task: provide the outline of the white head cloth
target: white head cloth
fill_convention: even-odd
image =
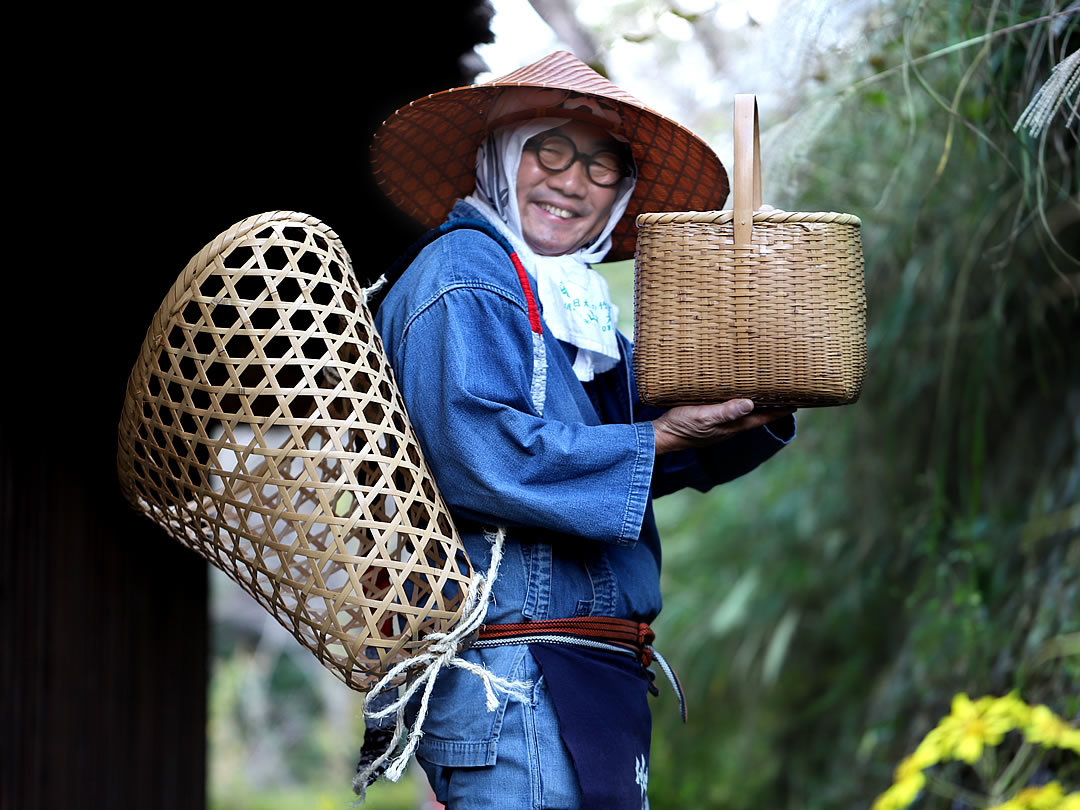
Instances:
[[[573,253],[559,256],[541,256],[532,251],[523,238],[517,199],[516,181],[525,142],[535,134],[563,125],[569,119],[532,119],[503,127],[489,135],[477,152],[477,189],[464,200],[475,208],[511,242],[525,268],[536,280],[544,318],[553,336],[578,348],[573,368],[579,380],[586,381],[616,365],[620,356],[615,331],[619,309],[611,302],[607,281],[588,265],[601,261],[611,247],[611,234],[626,209],[635,185],[634,177],[623,178],[607,222],[598,236]]]

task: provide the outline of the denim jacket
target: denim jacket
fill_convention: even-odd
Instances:
[[[747,431],[710,448],[656,456],[651,420],[662,413],[637,401],[629,340],[618,335],[622,362],[584,385],[571,370],[575,351],[543,330],[544,369],[537,366],[523,285],[504,248],[483,232],[464,229],[445,234],[424,248],[384,298],[375,320],[425,457],[454,518],[474,568],[487,571],[491,556],[483,527],[507,526],[507,542],[487,616],[488,624],[597,614],[649,622],[660,612],[660,546],[651,499],[687,486],[703,491],[752,470],[794,437],[793,419],[776,428]],[[506,696],[495,713],[486,711],[484,688],[472,673],[453,668],[440,674],[418,754],[439,765],[467,767],[493,764]],[[524,666],[524,645],[465,651],[464,655],[503,677],[517,678]],[[542,409],[534,403],[536,374],[544,374]],[[450,217],[477,217],[472,208],[459,201]]]

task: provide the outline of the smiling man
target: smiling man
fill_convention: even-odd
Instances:
[[[441,672],[430,698],[416,755],[438,798],[450,808],[641,808],[647,806],[652,640],[651,622],[660,611],[660,548],[651,499],[687,486],[704,490],[750,471],[792,438],[795,424],[787,412],[756,413],[748,399],[661,411],[642,407],[633,381],[630,342],[616,330],[617,309],[593,263],[633,253],[633,218],[643,210],[720,209],[727,195],[727,174],[711,149],[693,134],[641,104],[567,53],[557,53],[489,84],[435,94],[399,110],[376,133],[372,163],[380,184],[395,204],[436,228],[386,296],[375,318],[412,422],[475,568],[484,571],[502,553],[484,628],[461,657],[502,679],[530,683],[528,695],[491,694],[474,672],[452,667]],[[498,526],[504,538],[494,549],[489,538]]]
[[[597,237],[607,222],[617,194],[616,185],[630,174],[631,157],[605,130],[589,123],[574,121],[541,133],[525,143],[517,178],[517,203],[521,218],[522,237],[531,249],[539,256],[555,256],[574,253],[578,248]]]

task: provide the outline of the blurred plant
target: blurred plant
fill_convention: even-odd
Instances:
[[[954,696],[951,712],[930,731],[911,755],[905,758],[896,769],[893,785],[874,801],[872,810],[903,810],[915,802],[924,790],[975,807],[987,807],[993,810],[1018,810],[1022,808],[1043,808],[1056,810],[1080,806],[1080,792],[1064,794],[1062,785],[1055,780],[1040,786],[1026,786],[1040,763],[1033,753],[1037,747],[1058,748],[1080,754],[1080,730],[1071,727],[1043,705],[1032,707],[1012,693],[1000,698],[988,696],[973,702],[964,693]],[[932,767],[955,760],[974,765],[987,795],[983,796],[929,772]],[[993,748],[1000,746],[1008,733],[1017,730],[1024,742],[1003,768],[997,769]]]
[[[208,804],[212,810],[281,810],[348,807],[355,799],[349,785],[363,737],[362,696],[345,687],[251,598],[219,571],[213,570],[211,582],[213,617],[213,666],[210,679],[208,728],[209,746]],[[369,810],[412,810],[420,805],[422,777],[414,773],[402,782],[382,784],[371,792],[365,806]]]
[[[1033,98],[1018,120],[1014,130],[1025,128],[1031,137],[1038,138],[1061,109],[1071,99],[1069,116],[1066,125],[1079,113],[1076,102],[1077,90],[1080,85],[1080,51],[1075,51],[1054,67],[1050,77]]]

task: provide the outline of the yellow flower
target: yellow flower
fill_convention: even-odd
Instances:
[[[943,731],[943,743],[955,757],[969,763],[973,763],[981,756],[984,745],[998,745],[1005,733],[1013,727],[1013,721],[1009,711],[998,710],[995,698],[984,698],[973,704],[965,694],[958,694],[953,698],[951,714],[939,726]]]
[[[1056,746],[1065,739],[1070,739],[1071,727],[1053,713],[1044,705],[1038,705],[1032,709],[1029,722],[1024,729],[1024,734],[1029,741],[1047,746]]]
[[[1002,735],[1025,724],[1029,719],[1031,708],[1013,692],[1000,698],[988,697],[981,698],[977,703],[984,716],[989,727]]]
[[[945,731],[938,727],[931,730],[920,743],[912,756],[921,763],[926,763],[921,766],[926,767],[947,758],[949,753],[945,738]]]
[[[1075,753],[1080,754],[1080,729],[1070,728],[1063,733],[1059,743],[1059,747],[1073,751]]]
[[[876,799],[871,810],[902,810],[911,804],[925,785],[925,776],[920,772],[898,781]]]
[[[1050,782],[1045,785],[1035,788],[1027,788],[1021,791],[1018,797],[1025,796],[1026,806],[1034,810],[1057,810],[1060,806],[1063,796],[1063,791],[1060,784],[1056,782]]]
[[[1010,800],[1000,805],[996,805],[988,810],[1063,810],[1063,792],[1059,783],[1051,782],[1043,786],[1026,788],[1022,790]]]
[[[1011,720],[1014,728],[1018,728],[1025,725],[1029,722],[1031,711],[1031,707],[1022,700],[1021,700],[1016,692],[1012,692],[1007,695],[997,699],[997,709]]]
[[[923,770],[943,760],[954,758],[973,764],[979,759],[985,747],[998,745],[1009,730],[1022,729],[1027,740],[1047,746],[1056,746],[1080,753],[1080,730],[1070,726],[1043,705],[1032,707],[1022,701],[1015,692],[999,698],[987,695],[973,702],[966,694],[957,694],[952,701],[951,712],[930,731],[912,754],[904,758],[895,770],[895,783],[875,800],[872,810],[903,810],[916,800],[927,782]],[[1064,794],[1060,784],[1052,782],[1042,786],[1024,789],[1012,798],[989,810],[1080,810],[1080,793]]]
[[[898,782],[910,777],[922,771],[922,768],[912,754],[902,759],[894,772],[894,780]]]
[[[934,729],[919,745],[912,754],[904,758],[895,770],[894,776],[895,782],[901,782],[938,763],[943,757],[943,751],[940,734],[935,734],[938,730]]]

